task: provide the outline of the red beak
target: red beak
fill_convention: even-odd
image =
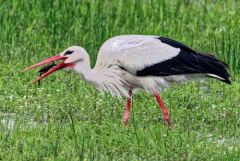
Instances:
[[[51,57],[44,60],[36,64],[26,68],[23,70],[21,71],[25,71],[33,69],[39,66],[40,66],[56,61],[60,60],[64,60],[67,58],[65,57],[60,55],[56,55],[56,56]],[[41,80],[49,75],[54,72],[60,69],[70,66],[72,66],[72,64],[65,64],[64,62],[60,62],[62,63],[58,64],[52,68],[50,69],[39,77],[32,82],[33,83],[35,83]]]

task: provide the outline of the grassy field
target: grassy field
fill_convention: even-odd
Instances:
[[[200,0],[196,1],[184,0],[128,0],[97,0],[93,1],[87,0],[54,1],[42,0],[0,0],[0,140],[0,160],[217,160],[239,160],[240,156],[240,51],[240,2],[236,0]],[[99,48],[104,41],[113,36],[123,34],[144,34],[159,35],[172,38],[185,43],[197,50],[212,53],[229,64],[233,82],[231,86],[215,80],[208,80],[202,83],[196,82],[180,85],[176,85],[163,91],[162,97],[170,111],[173,125],[169,130],[162,117],[161,111],[153,97],[145,93],[141,92],[134,96],[132,115],[128,129],[123,126],[122,117],[125,103],[106,93],[101,93],[91,86],[81,80],[78,75],[67,71],[60,71],[47,79],[39,86],[29,85],[29,81],[38,76],[37,70],[21,74],[20,70],[47,57],[54,55],[69,46],[76,45],[83,46],[89,52],[92,62],[90,64],[94,65]]]

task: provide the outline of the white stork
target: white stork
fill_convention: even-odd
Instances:
[[[160,97],[159,92],[159,88],[167,87],[174,83],[177,83],[207,77],[215,78],[231,85],[230,76],[227,70],[228,66],[227,64],[211,55],[198,52],[181,43],[164,37],[143,35],[124,35],[111,38],[102,45],[100,49],[95,67],[91,70],[89,56],[85,49],[79,46],[73,46],[68,48],[59,54],[42,61],[23,70],[25,71],[52,62],[59,60],[63,61],[56,65],[50,65],[50,69],[46,69],[33,83],[39,81],[50,74],[62,68],[68,68],[74,70],[81,75],[84,80],[95,86],[99,89],[107,91],[114,95],[127,97],[126,107],[123,118],[124,120],[124,124],[127,126],[130,114],[132,98],[132,92],[134,89],[141,88],[149,92],[154,95],[163,113],[164,118],[171,128],[170,118],[168,112],[168,111]]]

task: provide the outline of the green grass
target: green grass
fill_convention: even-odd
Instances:
[[[0,0],[0,139],[0,160],[240,160],[240,77],[239,73],[240,65],[240,1],[228,0],[224,1],[216,0],[195,1],[141,0],[98,0],[94,1],[84,0],[72,0],[67,2],[58,0],[51,2],[47,0]],[[79,45],[84,47],[89,53],[94,66],[99,47],[104,41],[113,36],[122,34],[143,34],[160,35],[181,41],[197,50],[213,54],[230,64],[233,83],[229,86],[215,80],[209,80],[202,83],[196,82],[173,86],[163,91],[161,96],[170,110],[173,128],[169,130],[162,118],[162,114],[153,97],[148,94],[141,92],[134,96],[133,108],[130,123],[128,128],[123,127],[122,118],[125,102],[113,97],[106,93],[100,93],[93,87],[82,81],[77,74],[65,71],[60,71],[42,82],[41,86],[28,85],[30,81],[38,75],[36,71],[21,74],[20,70],[42,59],[53,55],[72,45]]]

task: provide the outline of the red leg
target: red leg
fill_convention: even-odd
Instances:
[[[165,121],[168,123],[169,127],[171,127],[170,117],[169,116],[168,111],[166,107],[161,99],[159,94],[154,94],[155,97],[158,103],[161,108],[162,112],[164,116]]]
[[[132,95],[132,89],[129,89],[128,94],[127,102],[126,103],[126,107],[123,118],[124,122],[124,125],[127,126],[128,124],[130,113],[132,98],[131,99]]]

